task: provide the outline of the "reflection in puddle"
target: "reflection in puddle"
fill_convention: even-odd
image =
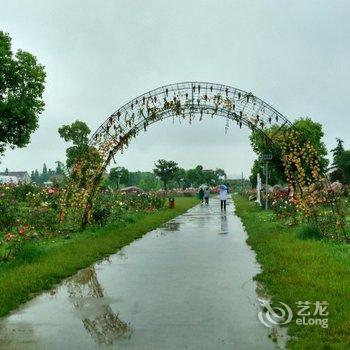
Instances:
[[[99,283],[94,268],[90,267],[79,272],[72,278],[66,282],[67,290],[69,295],[69,299],[72,303],[82,321],[85,328],[97,344],[111,345],[115,340],[122,338],[130,338],[133,331],[131,325],[119,319],[119,314],[115,314],[109,305],[111,301],[104,297],[103,289]]]
[[[221,216],[221,230],[220,234],[228,234],[228,226],[226,213],[222,213]]]
[[[161,227],[161,230],[166,231],[179,231],[180,225],[181,223],[177,221],[173,220],[166,223]]]
[[[10,324],[6,325],[1,325],[0,328],[1,333],[0,338],[0,349],[13,349],[13,343],[15,338],[17,342],[22,342],[27,347],[36,343],[38,340],[35,336],[34,328],[32,324],[28,322],[19,322],[15,325]]]
[[[120,250],[120,251],[115,254],[119,258],[122,260],[126,260],[128,257],[126,251],[123,249]],[[111,260],[108,261],[111,262]]]

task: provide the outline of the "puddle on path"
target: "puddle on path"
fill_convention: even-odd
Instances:
[[[245,242],[247,238],[240,221],[233,213],[233,205],[231,201],[226,214],[220,211],[218,199],[212,199],[210,206],[198,206],[146,235],[105,260],[79,272],[74,276],[66,280],[57,288],[34,299],[0,322],[0,349],[95,349],[99,348],[156,350],[161,349],[236,349],[241,350],[276,349],[277,345],[268,337],[268,329],[259,323],[257,316],[259,305],[255,283],[252,279],[259,271],[254,254]]]

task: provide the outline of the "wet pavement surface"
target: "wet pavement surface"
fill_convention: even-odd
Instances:
[[[212,198],[209,206],[196,206],[185,214],[170,221],[163,227],[150,232],[106,260],[81,271],[65,281],[57,288],[34,299],[0,322],[0,349],[96,349],[100,348],[117,349],[216,349],[250,349],[275,349],[275,345],[268,337],[267,328],[260,324],[257,317],[259,306],[256,293],[256,285],[252,279],[259,271],[254,254],[245,242],[247,237],[240,221],[234,214],[233,202],[229,202],[226,215],[220,211],[218,199]]]

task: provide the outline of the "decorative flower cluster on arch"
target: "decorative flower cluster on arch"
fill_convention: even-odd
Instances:
[[[271,106],[249,92],[223,85],[208,83],[187,82],[165,86],[151,91],[134,99],[116,111],[100,126],[91,139],[91,144],[99,150],[107,165],[116,153],[125,149],[132,138],[136,137],[140,131],[146,131],[149,126],[166,118],[181,119],[187,118],[190,124],[195,120],[201,121],[206,115],[212,118],[219,116],[226,118],[226,129],[231,121],[235,122],[240,128],[244,125],[250,129],[261,133],[268,143],[273,141],[264,133],[264,129],[276,125],[277,129],[276,135],[282,131],[285,126],[291,126],[290,122],[280,113]]]

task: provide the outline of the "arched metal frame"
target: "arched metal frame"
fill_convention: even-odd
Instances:
[[[274,139],[287,128],[292,125],[288,119],[269,104],[249,92],[229,86],[205,82],[183,82],[168,85],[152,90],[132,100],[113,113],[96,131],[91,138],[90,145],[99,150],[104,163],[104,168],[107,166],[117,152],[128,146],[129,140],[137,135],[141,130],[146,130],[148,126],[167,118],[188,118],[190,122],[197,118],[201,120],[206,116],[220,116],[226,118],[228,127],[230,122],[235,122],[240,128],[244,125],[254,132],[259,132],[265,141],[273,148]],[[275,125],[275,134],[269,136],[264,130]]]
[[[115,112],[99,127],[90,140],[90,146],[94,148],[99,152],[102,162],[94,171],[86,189],[87,194],[82,221],[83,229],[88,224],[95,197],[105,169],[118,151],[122,151],[139,132],[146,129],[150,125],[167,118],[187,118],[190,122],[197,118],[201,119],[207,115],[212,117],[219,116],[226,118],[228,129],[230,122],[235,122],[239,127],[246,126],[253,132],[259,133],[266,142],[271,152],[288,160],[289,185],[294,189],[297,184],[300,188],[300,198],[303,197],[305,182],[305,172],[299,172],[301,165],[311,166],[318,169],[319,165],[319,157],[316,151],[309,152],[313,147],[308,143],[307,159],[305,157],[306,153],[301,151],[295,154],[296,148],[301,148],[304,142],[289,120],[269,104],[248,92],[229,86],[205,82],[184,82],[164,86],[150,91],[130,101]],[[341,210],[332,212],[343,224],[345,219]],[[311,182],[315,183],[320,180],[318,170],[311,177]],[[307,212],[312,206],[306,202],[303,210]],[[345,232],[345,225],[341,224],[343,235],[347,238]],[[274,127],[272,134],[270,127]]]

